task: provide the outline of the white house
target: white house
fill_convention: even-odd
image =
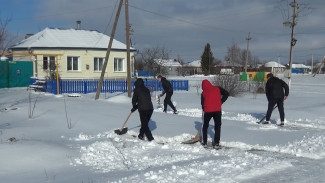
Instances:
[[[155,59],[155,62],[162,67],[164,67],[167,72],[169,76],[176,76],[181,75],[182,71],[182,65],[175,59],[170,59],[166,60],[162,59]]]
[[[303,64],[292,64],[292,72],[295,73],[309,73],[311,70],[311,66],[307,66]]]
[[[15,61],[33,61],[33,72],[35,77],[41,78],[45,78],[49,76],[49,73],[57,71],[60,77],[62,78],[85,79],[97,79],[100,77],[107,50],[110,37],[97,31],[93,31],[76,29],[45,28],[45,29],[23,40],[10,48]],[[127,59],[126,44],[123,43],[114,39],[109,57],[105,75],[106,78],[125,78],[127,75]],[[133,73],[133,61],[135,49],[130,47],[131,63],[131,73]],[[25,55],[25,58],[19,55]]]
[[[276,73],[274,74],[279,73],[283,73],[285,71],[286,67],[284,65],[278,64],[280,63],[273,61],[271,61],[266,63],[265,62],[264,66],[267,70],[269,72]]]
[[[186,64],[184,64],[183,69],[183,71],[185,75],[189,75],[202,74],[201,61],[202,60],[195,60]]]

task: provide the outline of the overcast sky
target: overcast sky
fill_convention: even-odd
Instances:
[[[283,22],[292,19],[292,7],[288,4],[294,0],[129,0],[129,16],[133,31],[131,38],[133,45],[136,49],[150,48],[158,46],[166,48],[170,53],[171,58],[181,57],[186,63],[200,58],[206,44],[210,43],[214,57],[224,60],[228,47],[237,44],[242,50],[247,48],[247,38],[249,31],[251,39],[249,43],[249,49],[251,53],[262,61],[280,61],[282,65],[289,62],[291,28],[283,26]],[[0,15],[2,20],[8,17],[12,19],[8,27],[8,31],[22,35],[29,33],[35,33],[47,27],[58,28],[76,28],[76,20],[81,20],[81,29],[94,30],[110,35],[113,25],[119,0],[1,0]],[[325,0],[297,0],[299,7],[299,13],[295,30],[297,42],[294,48],[294,63],[304,63],[313,56],[314,61],[323,59],[325,52]],[[123,6],[119,21],[115,39],[125,43],[125,12]]]

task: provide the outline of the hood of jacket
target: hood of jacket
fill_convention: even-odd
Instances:
[[[145,87],[144,82],[142,78],[138,78],[135,82],[134,85],[136,88]]]
[[[210,83],[210,81],[206,79],[202,81],[202,90],[207,90],[212,87],[214,86]]]
[[[161,77],[161,82],[166,82],[167,79],[165,77]]]

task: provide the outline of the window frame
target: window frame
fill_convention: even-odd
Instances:
[[[117,57],[114,58],[113,68],[113,72],[126,72],[125,69],[125,58]],[[118,70],[121,68],[120,66],[120,62],[121,64],[122,62],[122,70]],[[117,63],[117,67],[116,65]]]
[[[56,69],[56,58],[55,56],[51,56],[43,55],[43,64],[42,69],[45,71],[55,71]]]
[[[94,57],[93,64],[94,64],[93,67],[94,65],[93,70],[95,72],[102,72],[103,67],[105,59],[104,57]],[[97,62],[97,63],[94,62],[98,61]],[[102,62],[101,64],[99,63]],[[97,66],[97,70],[96,68]]]
[[[68,72],[80,72],[81,70],[81,65],[80,56],[67,56],[67,66],[66,68]],[[74,64],[75,64],[74,61],[77,61],[77,69],[73,68],[75,67]],[[71,68],[70,70],[69,68],[69,61],[72,61]],[[69,60],[69,58],[72,58],[72,60]],[[73,60],[76,58],[78,60]]]

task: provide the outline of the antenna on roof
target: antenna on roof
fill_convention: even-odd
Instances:
[[[79,20],[76,21],[77,25],[77,30],[81,30],[81,21]]]

